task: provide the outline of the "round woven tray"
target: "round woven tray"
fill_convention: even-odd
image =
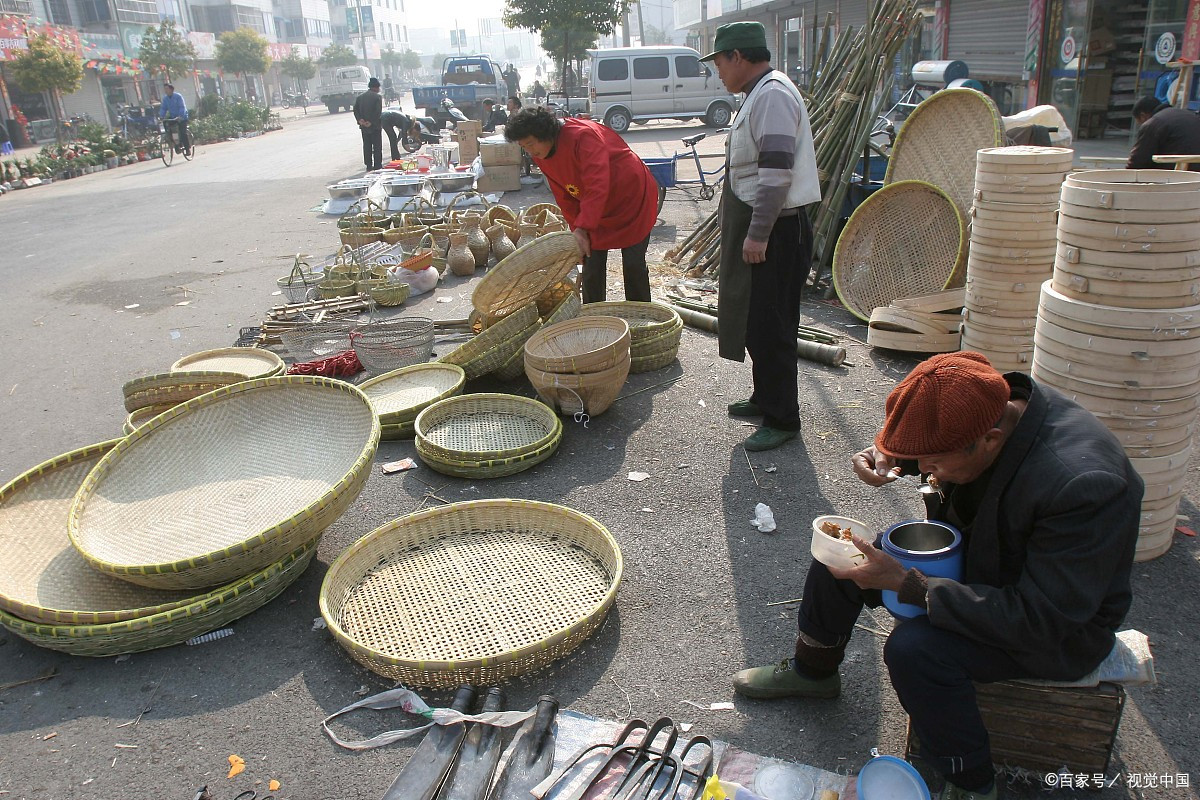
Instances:
[[[842,302],[854,315],[867,322],[874,308],[890,305],[896,299],[928,294],[960,284],[964,277],[968,242],[964,217],[945,193],[931,184],[919,181],[904,181],[886,186],[872,194],[856,209],[839,237],[834,255],[833,276],[835,289]]]
[[[577,374],[603,371],[612,367],[628,357],[630,345],[630,331],[628,323],[620,317],[587,315],[545,327],[527,341],[524,350],[526,367],[545,372]]]
[[[529,336],[533,335],[538,318],[536,303],[530,302],[523,307],[509,314],[483,330],[477,335],[443,357],[438,361],[462,366],[469,380],[482,376],[504,365],[512,356],[513,352],[520,350]]]
[[[144,407],[130,413],[126,419],[122,426],[122,430],[125,435],[129,435],[140,426],[154,417],[174,407],[174,404],[163,404]]]
[[[920,104],[906,120],[897,135],[887,167],[884,182],[890,184],[907,180],[927,181],[945,191],[962,214],[966,214],[972,205],[978,150],[998,147],[1003,144],[1003,128],[1001,116],[994,102],[986,94],[970,89],[956,88],[939,91]]]
[[[231,383],[203,383],[201,384],[181,384],[174,386],[137,392],[126,397],[123,403],[127,412],[132,412],[149,407],[174,406],[208,393],[235,384]],[[246,379],[240,378],[238,384]]]
[[[316,377],[287,376],[243,382],[177,406],[143,425],[108,453],[83,482],[68,515],[68,532],[73,544],[97,570],[154,588],[202,588],[218,585],[258,570],[320,535],[356,497],[365,482],[379,439],[379,425],[369,401],[357,388],[339,381]]]
[[[636,349],[642,340],[653,338],[682,325],[682,321],[677,312],[665,304],[653,302],[619,301],[606,301],[585,304],[580,309],[579,316],[602,315],[622,318],[629,324],[631,340],[631,349]]]
[[[261,607],[281,593],[303,573],[316,553],[317,544],[314,540],[265,568],[171,609],[124,621],[92,625],[51,625],[27,621],[0,610],[0,626],[38,646],[80,656],[104,657],[144,651],[179,644],[193,637],[221,628]]]
[[[678,347],[658,352],[640,356],[631,356],[629,374],[635,374],[662,369],[676,360],[678,353]]]
[[[396,370],[366,381],[359,385],[359,389],[370,399],[381,424],[395,424],[413,421],[421,410],[436,402],[461,393],[466,377],[461,367],[451,364],[429,363],[414,365]]]
[[[269,351],[255,348],[219,348],[198,353],[181,358],[170,367],[172,372],[201,370],[220,371],[238,373],[248,378],[257,378],[270,377],[284,373],[286,366],[279,356]]]
[[[131,412],[155,405],[173,404],[187,400],[214,389],[244,381],[247,377],[240,373],[228,371],[187,371],[161,373],[140,377],[126,382],[122,388],[126,411]]]
[[[191,599],[191,593],[145,589],[96,571],[72,547],[67,534],[67,516],[72,501],[83,479],[118,440],[113,440],[72,451],[38,465],[0,488],[0,551],[21,556],[0,561],[0,608],[24,619],[38,622],[80,624],[106,623],[148,615],[184,604]]]
[[[536,300],[545,291],[563,281],[581,261],[573,233],[564,231],[542,236],[516,250],[489,271],[476,286],[472,298],[473,307],[486,317],[499,317],[512,312]]]
[[[544,667],[570,653],[599,627],[614,601],[624,567],[617,542],[599,522],[570,508],[526,500],[495,499],[458,503],[411,514],[377,528],[344,552],[331,566],[321,587],[320,610],[332,634],[354,659],[370,670],[413,686],[452,688],[464,682],[491,685]]]
[[[425,409],[418,415],[415,425],[419,453],[450,461],[473,462],[508,458],[532,452],[561,439],[562,423],[549,408],[533,399],[500,393],[480,393],[448,398]]]

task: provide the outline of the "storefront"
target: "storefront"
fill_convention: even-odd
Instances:
[[[949,0],[945,47],[942,59],[963,61],[968,65],[970,78],[983,83],[986,93],[995,100],[1002,114],[1011,114],[1026,107],[1024,68],[1030,0]]]
[[[57,137],[58,120],[62,118],[61,107],[56,108],[53,97],[47,92],[26,92],[0,71],[0,123],[4,124],[12,141],[19,147],[29,143],[30,133],[35,141],[51,141]],[[28,40],[35,35],[46,35],[54,45],[78,55],[82,52],[79,38],[75,30],[44,23],[33,23],[25,18],[9,14],[0,14],[0,64],[17,58],[28,49]]]

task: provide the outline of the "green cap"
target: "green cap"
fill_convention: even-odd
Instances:
[[[699,60],[708,61],[714,59],[719,53],[732,50],[743,50],[753,48],[767,48],[767,44],[764,26],[760,22],[746,21],[729,23],[721,26],[717,29],[714,42],[714,51]]]

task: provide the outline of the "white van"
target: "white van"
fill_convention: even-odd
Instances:
[[[590,50],[590,113],[617,133],[624,133],[632,122],[667,118],[685,121],[700,117],[712,127],[727,127],[737,106],[736,98],[726,90],[713,69],[699,60],[700,54],[691,48],[674,45]]]

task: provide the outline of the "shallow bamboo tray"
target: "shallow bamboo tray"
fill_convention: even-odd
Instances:
[[[631,336],[629,324],[622,317],[587,315],[545,327],[532,336],[524,345],[524,358],[526,367],[545,372],[574,374],[603,371],[612,367],[629,356]]]
[[[964,289],[959,287],[937,292],[918,295],[910,295],[893,300],[891,305],[898,308],[934,313],[956,310],[962,308],[964,304]]]
[[[1023,169],[1047,165],[1069,169],[1073,161],[1074,151],[1069,148],[1052,147],[1032,145],[1016,145],[1010,146],[981,148],[976,155],[976,162],[980,165],[996,165],[1003,166],[1018,165]]]
[[[416,419],[415,426],[418,451],[423,458],[430,457],[444,461],[459,462],[499,461],[537,451],[551,444],[556,447],[562,436],[562,423],[554,413],[543,404],[530,398],[498,393],[479,393],[459,396],[440,401],[423,410]]]
[[[96,571],[73,549],[67,534],[67,517],[73,498],[86,476],[118,439],[71,451],[41,464],[15,478],[0,489],[0,551],[21,556],[0,561],[0,609],[33,622],[79,624],[105,623],[145,616],[179,606],[191,599],[191,593],[146,589]]]
[[[358,387],[370,400],[382,425],[395,424],[414,420],[421,410],[436,402],[461,393],[466,377],[462,368],[454,364],[426,363],[402,368],[365,381]]]
[[[183,383],[172,386],[136,392],[125,397],[124,404],[125,410],[131,413],[150,407],[174,406],[208,393],[242,382],[245,378],[239,377],[237,381],[226,383],[222,382],[212,383]]]
[[[663,303],[630,301],[605,301],[584,304],[579,311],[579,316],[603,315],[622,318],[629,324],[631,348],[635,348],[643,339],[653,338],[682,325],[682,320],[674,309]]]
[[[678,348],[676,347],[664,351],[637,356],[631,356],[629,374],[637,374],[656,370],[664,368],[676,360],[678,355]]]
[[[872,310],[901,298],[933,293],[963,282],[968,243],[964,217],[947,194],[932,184],[916,181],[903,181],[888,185],[872,194],[855,210],[837,242],[833,264],[833,279],[836,292],[847,309],[864,321],[868,321]]]
[[[173,608],[150,615],[111,623],[88,625],[52,625],[27,621],[0,610],[0,624],[16,635],[38,646],[80,656],[107,657],[171,646],[220,628],[251,613],[279,595],[303,573],[317,552],[315,539],[267,567]]]
[[[144,407],[132,412],[130,412],[122,426],[122,432],[126,435],[130,434],[140,426],[154,417],[174,407],[174,404],[163,404]]]
[[[872,312],[869,325],[873,328],[900,333],[932,335],[943,335],[957,330],[961,322],[961,316],[945,315],[949,320],[941,320],[929,319],[932,315],[916,313],[892,307],[880,307]]]
[[[961,345],[961,338],[959,332],[930,335],[897,332],[878,328],[868,328],[867,343],[872,346],[908,352],[925,353],[942,353],[959,351]]]
[[[492,684],[539,669],[568,655],[600,626],[613,604],[623,573],[622,553],[610,533],[594,519],[570,508],[526,500],[495,499],[457,503],[408,515],[380,526],[346,550],[330,567],[320,592],[320,612],[337,641],[364,667],[412,686],[451,688],[463,683]]]
[[[262,378],[283,374],[287,367],[279,356],[269,351],[255,348],[240,348],[232,347],[209,350],[183,357],[170,366],[172,372],[199,370],[216,370],[242,374],[247,378]]]
[[[499,317],[515,311],[536,300],[545,291],[566,279],[581,261],[573,233],[563,231],[542,236],[523,246],[502,260],[481,279],[473,292],[472,301],[474,308],[486,317]]]
[[[1116,225],[1159,224],[1200,224],[1200,208],[1149,210],[1127,209],[1109,209],[1071,203],[1064,198],[1060,206],[1062,213],[1073,218]]]
[[[157,588],[186,589],[217,586],[262,568],[316,537],[343,512],[364,486],[379,438],[379,424],[367,397],[348,383],[319,377],[291,376],[246,381],[186,402],[149,421],[114,447],[85,479],[68,514],[68,533],[73,544],[95,569],[138,584]]]
[[[1100,210],[1145,212],[1166,211],[1192,211],[1200,209],[1200,192],[1184,187],[1171,187],[1170,191],[1150,193],[1125,192],[1114,186],[1099,188],[1084,184],[1074,183],[1069,176],[1061,190],[1061,201],[1066,205],[1074,207],[1082,206]]]
[[[503,366],[516,351],[520,351],[528,335],[532,335],[533,326],[539,319],[535,302],[529,302],[521,308],[510,313],[485,328],[474,337],[438,360],[443,363],[457,364],[463,368],[468,379],[477,378]]]

